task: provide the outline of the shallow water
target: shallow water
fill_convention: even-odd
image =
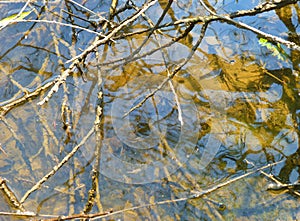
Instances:
[[[184,31],[184,26],[163,29],[149,40],[138,54],[139,58],[133,59],[129,55],[147,38],[146,34],[135,35],[99,47],[99,61],[92,53],[88,55],[80,70],[73,73],[47,103],[41,106],[36,105],[46,96],[47,91],[10,109],[1,119],[0,142],[4,152],[0,152],[0,176],[4,178],[19,199],[40,179],[56,165],[83,139],[94,124],[99,78],[102,78],[103,104],[100,138],[93,134],[67,163],[24,202],[25,209],[36,213],[52,215],[68,215],[81,213],[88,200],[88,192],[92,187],[92,170],[97,166],[99,171],[96,202],[90,214],[110,210],[116,211],[155,202],[191,197],[194,192],[204,191],[226,182],[224,186],[197,198],[125,211],[109,218],[116,220],[268,220],[272,217],[279,220],[293,220],[299,216],[298,198],[289,192],[271,192],[266,189],[272,181],[259,171],[245,178],[229,182],[233,179],[264,165],[283,161],[263,171],[284,183],[293,183],[299,180],[299,83],[299,53],[282,46],[288,56],[282,60],[266,47],[259,44],[259,38],[253,33],[223,22],[211,22],[200,45],[191,59],[176,75],[173,80],[167,83],[140,107],[129,113],[131,109],[157,88],[167,77],[187,56],[199,37],[201,24],[197,25],[186,38],[154,53],[142,56],[150,51],[167,43]],[[65,62],[81,52],[94,40],[94,34],[59,26],[39,23],[22,23],[11,25],[0,31],[2,43],[0,57],[0,104],[1,108],[52,80],[61,73],[63,67],[69,67]],[[276,11],[237,19],[262,30],[299,44],[298,29],[299,3]],[[44,12],[41,8],[43,3],[37,1],[34,6],[41,15],[40,19],[59,19],[63,22],[71,22],[70,18],[62,9],[88,19],[87,14],[70,3],[66,5],[62,2],[49,2]],[[164,23],[195,16],[205,11],[197,1],[181,1],[173,3],[171,12],[167,13]],[[221,14],[243,9],[251,9],[260,2],[244,3],[240,1],[209,1]],[[91,1],[86,1],[85,6],[98,13],[108,10],[109,3]],[[165,1],[161,1],[145,13],[156,23]],[[128,32],[134,32],[150,25],[142,19],[126,27]],[[0,13],[20,8],[22,4],[0,4]],[[0,212],[15,211],[0,197]],[[90,28],[94,26],[76,18],[75,24]],[[114,21],[119,22],[129,15],[131,11],[127,11]],[[101,147],[99,155],[96,147],[100,141]],[[37,19],[33,13],[28,19]]]

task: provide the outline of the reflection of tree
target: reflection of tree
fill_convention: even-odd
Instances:
[[[165,76],[164,80],[139,103],[130,110],[132,115],[136,114],[135,122],[139,117],[139,108],[158,91],[174,81],[178,81],[191,93],[199,111],[205,116],[201,118],[201,125],[208,127],[199,131],[199,141],[211,132],[213,115],[208,106],[215,104],[199,85],[199,81],[206,80],[206,89],[217,89],[210,85],[209,79],[216,79],[220,84],[218,89],[226,92],[228,104],[226,111],[215,108],[231,119],[230,125],[234,131],[228,131],[224,142],[226,150],[216,158],[215,174],[209,174],[210,178],[202,177],[196,166],[192,169],[197,171],[193,178],[183,167],[180,172],[184,180],[176,184],[179,189],[186,191],[196,188],[196,193],[180,200],[185,201],[192,198],[201,197],[237,180],[221,183],[201,193],[198,182],[217,184],[213,177],[222,176],[232,168],[226,170],[225,160],[230,158],[238,171],[246,171],[248,163],[244,161],[251,154],[261,156],[258,163],[263,164],[275,162],[281,157],[287,160],[280,172],[279,177],[284,183],[288,183],[291,172],[296,169],[300,175],[298,164],[300,151],[284,156],[284,145],[272,145],[286,139],[284,129],[295,132],[299,135],[299,90],[298,78],[296,75],[299,71],[300,43],[296,25],[292,20],[300,17],[297,1],[280,1],[266,2],[251,9],[222,14],[216,6],[207,0],[198,1],[194,10],[195,1],[176,1],[150,0],[143,3],[128,1],[122,5],[113,0],[107,13],[101,16],[98,11],[96,1],[76,1],[70,0],[62,2],[56,1],[41,5],[27,1],[26,5],[40,11],[24,19],[12,18],[2,27],[3,31],[20,23],[35,22],[33,26],[9,49],[5,48],[0,58],[1,72],[5,72],[2,63],[9,67],[8,61],[2,61],[11,53],[18,57],[18,49],[25,47],[33,49],[22,61],[29,60],[29,68],[25,65],[21,64],[0,76],[8,80],[17,93],[1,103],[0,110],[2,125],[10,136],[4,145],[12,144],[11,140],[23,144],[20,151],[26,160],[24,167],[32,173],[29,177],[40,177],[33,168],[37,164],[35,160],[43,150],[34,155],[25,148],[33,144],[42,145],[33,138],[26,138],[30,131],[43,129],[43,145],[47,146],[45,155],[51,157],[51,163],[45,162],[43,169],[54,168],[48,173],[41,171],[45,176],[39,181],[23,196],[21,203],[26,202],[33,192],[39,192],[39,188],[75,157],[81,145],[86,144],[89,136],[95,135],[97,149],[95,158],[99,160],[101,144],[104,138],[105,129],[114,135],[110,120],[106,118],[106,108],[114,98],[115,92],[140,75],[150,76],[154,74]],[[47,102],[51,102],[50,112],[61,112],[63,130],[51,126],[43,116],[38,116],[37,126],[31,129],[24,126],[25,133],[16,129],[10,122],[15,120],[14,108],[18,106],[26,110],[35,98],[41,98],[39,104],[46,108]],[[250,16],[260,15],[274,10],[288,31],[286,40],[279,32],[276,36],[265,32],[261,29],[242,21]],[[83,213],[89,213],[97,205],[99,211],[103,210],[100,199],[99,174],[99,161],[92,168],[92,179],[83,184],[89,188],[88,197],[81,200],[85,202]],[[276,58],[269,55],[269,51],[257,44],[261,37],[271,48],[279,43],[287,52],[292,68],[283,67]],[[55,145],[59,146],[60,137],[55,135],[57,130],[66,138],[63,145],[74,148],[61,161],[55,156],[59,153],[47,147],[53,141],[48,137],[54,137]],[[283,86],[283,95],[278,102],[270,102],[254,93],[266,92],[274,83]],[[147,123],[148,115],[134,124],[136,134],[148,136],[150,129]],[[247,149],[247,141],[250,136],[261,145],[261,150]],[[20,77],[20,70],[33,73],[35,80],[23,82]],[[256,123],[258,109],[270,109],[262,122]],[[71,171],[67,180],[69,186],[77,184],[76,176],[81,174]],[[91,114],[95,119],[94,124],[82,126],[85,122],[81,117],[85,117]],[[180,113],[180,104],[175,104],[169,114]],[[275,64],[271,68],[260,58],[264,56]],[[179,128],[177,114],[169,127]],[[150,206],[159,205],[153,202],[153,198],[145,191],[144,195],[150,201]],[[217,32],[224,26],[232,28],[232,32]],[[45,29],[45,23],[58,26],[50,28],[50,34]],[[89,89],[83,81],[94,79]],[[130,150],[132,156],[147,156],[134,151]],[[75,136],[76,132],[83,134],[82,142]],[[94,107],[89,108],[91,103],[97,103],[96,111],[91,113]],[[37,113],[37,109],[28,109],[26,117],[32,112]],[[225,43],[233,36],[237,42]],[[293,123],[286,124],[289,113]],[[166,168],[157,168],[169,175]],[[134,204],[130,202],[122,207],[129,207]],[[69,203],[74,202],[74,198],[70,196]],[[91,37],[90,33],[97,34],[95,38]],[[34,60],[37,53],[40,61]],[[198,205],[193,205],[198,210],[202,210]],[[241,43],[239,36],[245,37]],[[175,203],[171,200],[163,203]],[[10,201],[17,201],[14,196]],[[248,142],[248,146],[256,142]],[[81,193],[79,197],[88,195]],[[25,210],[21,204],[19,209]],[[5,149],[2,144],[0,151]],[[36,36],[35,41],[29,41]],[[77,76],[82,75],[82,81]],[[175,144],[178,139],[172,139]],[[74,93],[81,89],[79,94]],[[9,196],[9,190],[5,194]]]

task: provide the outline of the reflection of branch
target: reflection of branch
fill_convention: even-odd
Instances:
[[[220,15],[214,14],[207,16],[200,16],[192,18],[182,19],[172,23],[169,23],[156,27],[156,30],[166,27],[179,25],[182,24],[194,24],[201,22],[207,23],[218,20],[223,20],[242,28],[244,28],[264,37],[269,40],[278,42],[294,49],[300,50],[300,47],[294,43],[272,35],[263,32],[246,24],[232,20],[232,18],[250,15],[254,15],[260,13],[276,9],[284,6],[290,4],[297,2],[296,0],[292,0],[288,1],[282,1],[275,3],[271,3],[263,4],[259,5],[253,9],[240,11],[233,13],[224,15]],[[95,40],[89,47],[80,54],[74,57],[66,63],[72,62],[68,69],[63,72],[55,81],[55,85],[51,89],[45,98],[37,104],[41,105],[48,101],[53,94],[57,91],[59,87],[66,79],[75,69],[86,56],[97,48],[97,47],[110,41],[118,40],[123,38],[114,36],[125,27],[129,24],[137,19],[141,15],[150,7],[155,4],[158,0],[150,0],[142,6],[134,15],[124,21],[119,25],[112,29],[112,31],[108,34],[104,38]],[[141,56],[135,57],[130,56],[127,62],[133,61],[153,53],[162,48],[159,48],[146,53]],[[104,65],[119,62],[127,58],[121,58],[121,59],[100,64],[100,65]],[[162,47],[167,47],[171,45],[180,39],[177,37],[169,43]],[[147,30],[143,30],[142,32],[147,31],[153,32],[153,27]]]
[[[139,52],[146,41],[147,40],[149,39],[151,34],[154,33],[155,38],[158,43],[159,48],[161,48],[161,54],[163,58],[166,69],[167,69],[168,75],[170,75],[169,68],[168,70],[167,62],[165,56],[167,53],[164,47],[163,49],[158,39],[157,34],[159,31],[157,28],[159,24],[162,20],[163,18],[170,8],[171,5],[173,1],[170,0],[165,8],[163,13],[159,19],[155,26],[154,26],[152,21],[144,15],[143,16],[147,21],[152,28],[152,29],[148,35],[147,39],[142,43],[136,51],[139,49],[138,53]],[[184,123],[183,124],[182,112],[178,96],[177,95],[173,84],[171,80],[169,82],[169,85],[173,94],[174,94],[175,102],[177,106],[178,112],[178,119],[180,122],[182,127]],[[133,58],[136,53],[133,52],[130,56],[129,58]]]
[[[72,0],[67,0],[67,1],[72,3],[80,7],[90,13],[98,17],[98,18],[107,22],[109,22],[107,19],[102,16],[101,16],[88,8]]]
[[[108,42],[111,41],[113,36],[129,24],[134,21],[149,8],[157,2],[157,0],[150,0],[147,2],[141,7],[139,11],[138,11],[132,16],[124,21],[118,26],[113,29],[105,38],[97,40],[84,51],[80,54],[74,57],[65,63],[67,63],[73,62],[79,59],[80,60],[85,58],[87,54],[91,52],[100,45]]]
[[[98,67],[97,70],[97,77],[98,81],[97,84],[98,88],[97,101],[96,111],[95,116],[94,127],[96,142],[95,159],[95,163],[93,164],[92,175],[92,186],[90,190],[88,192],[88,200],[83,210],[83,214],[88,214],[92,209],[95,203],[95,201],[99,211],[102,212],[103,208],[100,200],[99,179],[99,174],[100,174],[99,170],[101,165],[100,166],[101,153],[101,149],[104,135],[103,134],[103,124],[102,122],[104,113],[103,112],[103,86],[102,73],[100,67]],[[100,60],[99,51],[96,51],[96,57],[99,62]],[[114,4],[113,5],[113,0],[111,7],[112,8]]]

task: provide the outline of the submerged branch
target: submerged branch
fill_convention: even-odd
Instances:
[[[111,210],[107,212],[91,214],[76,214],[68,216],[59,216],[59,217],[52,215],[46,214],[48,215],[41,215],[40,213],[39,217],[54,217],[50,219],[47,220],[56,221],[63,220],[80,219],[87,218],[92,220],[96,220],[100,218],[104,218],[119,214],[124,213],[128,211],[137,210],[142,208],[151,207],[167,204],[171,204],[184,201],[200,198],[212,193],[221,188],[229,185],[249,176],[255,173],[260,172],[266,169],[281,163],[285,161],[286,160],[282,160],[277,162],[269,164],[253,170],[242,175],[236,177],[227,181],[213,186],[213,187],[209,188],[199,191],[191,191],[191,194],[190,194],[186,197],[175,199],[161,201],[142,205],[132,207],[117,211],[113,212],[113,210]],[[8,215],[17,215],[14,213],[10,214]]]
[[[23,91],[24,95],[21,97],[11,101],[1,106],[0,107],[0,116],[3,116],[13,108],[25,103],[26,102],[37,97],[43,92],[50,88],[50,87],[54,85],[54,81],[50,81],[31,92],[29,92],[26,90]]]

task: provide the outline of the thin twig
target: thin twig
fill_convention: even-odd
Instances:
[[[8,156],[6,152],[2,147],[2,144],[0,142],[0,150],[7,158]]]
[[[56,24],[62,26],[70,27],[73,28],[86,31],[87,32],[95,34],[102,37],[104,37],[106,36],[99,32],[98,32],[85,28],[75,25],[64,23],[52,20],[53,21],[48,20],[44,20],[28,19],[24,19],[20,20],[12,20],[7,22],[8,24],[17,23],[25,23],[32,22],[41,23]]]
[[[88,214],[92,209],[94,205],[95,201],[97,202],[99,211],[102,212],[103,209],[100,200],[99,181],[99,177],[100,171],[99,173],[101,154],[101,149],[103,141],[103,130],[101,122],[102,122],[103,118],[103,86],[102,73],[100,67],[97,68],[98,78],[97,86],[98,88],[97,101],[95,119],[94,124],[94,128],[96,139],[96,143],[95,160],[92,171],[92,186],[88,193],[88,199],[83,210],[83,214]],[[98,50],[95,52],[97,60],[100,61],[99,54]]]
[[[272,35],[264,32],[246,24],[242,22],[233,20],[230,16],[231,15],[219,15],[213,11],[209,9],[205,3],[204,4],[203,0],[199,0],[205,9],[214,16],[219,18],[220,19],[229,22],[227,23],[233,24],[238,27],[249,30],[257,34],[258,35],[262,36],[268,40],[275,42],[281,43],[289,48],[295,49],[300,51],[300,46],[299,46],[293,42],[286,40],[283,39],[277,36]],[[291,1],[289,2],[293,2],[295,1]]]
[[[57,164],[57,165],[53,167],[53,169],[35,184],[31,189],[26,192],[20,201],[21,204],[24,203],[24,202],[29,196],[31,194],[35,191],[39,189],[42,185],[45,182],[57,172],[65,163],[69,161],[69,159],[73,157],[73,156],[78,150],[81,146],[85,144],[85,143],[88,139],[94,132],[94,127],[92,127],[88,133],[86,135],[81,141],[78,145],[75,146],[71,152],[64,157],[62,161]]]
[[[149,8],[155,4],[158,0],[149,0],[141,7],[139,11],[129,18],[123,21],[120,25],[116,27],[106,36],[103,39],[97,40],[85,50],[80,54],[74,57],[65,63],[69,63],[79,59],[83,59],[87,54],[91,52],[100,45],[109,41],[111,41],[111,38],[124,27],[125,27],[130,23],[134,21],[143,13]]]
[[[277,179],[271,174],[269,174],[263,171],[264,170],[259,170],[260,173],[265,176],[272,180],[274,182],[275,182],[278,189],[283,189],[289,191],[295,195],[299,197],[300,195],[300,193],[293,189],[291,188],[295,185],[293,184],[285,184],[281,182],[281,181]],[[245,160],[247,163],[253,165],[251,166],[256,166],[253,163],[247,160]],[[271,188],[270,190],[272,190]]]
[[[3,29],[12,22],[16,22],[17,19],[20,18],[21,15],[29,4],[31,0],[27,0],[25,4],[19,12],[12,20],[13,21],[8,21],[4,23],[6,24],[0,27],[0,31]],[[30,14],[32,12],[31,10]]]
[[[204,16],[200,16],[188,18],[180,19],[174,22],[167,23],[158,27],[158,28],[162,28],[179,25],[181,24],[196,23],[208,22],[222,20],[222,16],[223,17],[235,18],[245,16],[251,16],[259,14],[273,10],[281,8],[288,5],[297,3],[300,0],[284,0],[276,3],[275,4],[275,0],[273,3],[269,2],[268,3],[268,4],[263,3],[257,6],[253,9],[247,10],[243,10],[236,12],[235,12],[228,14],[222,14],[220,18],[219,16],[212,15]]]
[[[157,30],[168,27],[172,26],[176,26],[186,24],[193,24],[206,22],[209,23],[213,21],[222,20],[222,17],[226,17],[233,18],[252,15],[256,15],[260,13],[266,12],[279,8],[283,7],[290,4],[294,4],[298,0],[294,0],[290,1],[282,1],[278,3],[274,3],[262,4],[257,6],[253,9],[248,10],[244,10],[227,14],[223,14],[220,16],[211,15],[207,16],[202,16],[194,17],[190,18],[180,19],[175,22],[168,23],[161,25],[157,27]],[[125,60],[128,62],[130,61],[134,61],[152,54],[161,49],[157,48],[143,54],[130,59],[129,60],[130,56],[123,58],[118,59],[99,64],[100,66],[109,65],[116,63],[118,63]],[[117,40],[135,35],[141,34],[144,33],[149,32],[152,30],[152,26],[151,28],[134,32],[133,33],[123,34],[119,36],[114,37],[113,40]],[[162,48],[168,47],[175,43],[176,42],[181,39],[179,35],[178,37],[175,38],[170,42],[162,46]]]
[[[157,28],[165,16],[171,5],[173,1],[169,1],[167,5],[159,19],[155,26],[152,21],[148,18],[147,18],[145,14],[142,15],[147,21],[151,27],[152,28],[148,36],[144,41],[139,47],[139,48],[132,52],[128,58],[128,60],[130,60],[131,61],[134,57],[142,48],[149,39],[152,33],[154,33],[155,38],[158,43],[158,45],[162,52],[161,52],[164,62],[166,68],[168,72],[168,75],[170,75],[170,73],[168,69],[167,62],[165,57],[165,53],[166,53],[164,49],[160,43],[157,37],[157,32],[158,32]],[[182,127],[183,123],[182,112],[180,105],[179,99],[177,95],[173,84],[171,80],[169,81],[169,85],[173,94],[174,94],[175,100],[177,106],[178,112],[178,119],[180,122]],[[135,5],[134,7],[133,5],[134,9],[136,9]]]
[[[231,184],[249,176],[253,174],[271,167],[281,163],[285,161],[285,159],[283,159],[283,160],[263,166],[259,168],[253,170],[242,175],[236,177],[225,182],[213,186],[213,187],[209,188],[199,191],[191,191],[191,194],[190,194],[186,197],[175,199],[161,201],[142,205],[132,207],[117,211],[113,212],[112,210],[107,212],[102,213],[88,214],[76,214],[68,216],[61,216],[54,218],[50,219],[48,219],[52,221],[77,219],[88,218],[92,220],[96,220],[100,218],[104,218],[123,213],[129,211],[135,210],[147,207],[151,207],[161,205],[168,204],[172,204],[178,202],[186,201],[191,199],[195,199],[203,197],[225,186],[227,186]],[[46,215],[38,214],[40,215],[26,214],[10,213],[2,212],[4,213],[0,213],[0,215],[7,215],[14,216],[18,215],[28,217],[28,216],[33,217],[43,217],[47,218],[52,217],[56,217],[52,215]]]
[[[105,218],[130,211],[148,207],[152,207],[167,204],[173,204],[179,202],[186,201],[191,199],[195,199],[203,197],[223,187],[231,184],[249,176],[253,174],[276,165],[280,163],[284,162],[284,160],[281,160],[281,161],[266,165],[259,168],[253,170],[242,175],[236,177],[225,182],[219,184],[207,189],[199,191],[192,191],[191,194],[186,197],[175,199],[166,200],[152,203],[136,206],[117,211],[99,215],[95,214],[90,214],[88,218],[92,220],[96,220],[100,218]],[[78,219],[83,218],[87,218],[85,214],[82,214],[82,217],[78,214],[78,216],[74,215],[70,216],[62,216],[58,218],[54,218],[50,220],[52,221],[65,220],[74,219],[74,217],[78,218]]]
[[[163,11],[156,24],[151,29],[147,36],[142,43],[135,51],[131,52],[129,57],[128,58],[129,61],[131,61],[134,56],[139,53],[144,46],[149,40],[151,36],[157,29],[157,28],[159,25],[163,20],[163,19],[170,8],[173,2],[173,0],[169,0],[167,4],[167,5]],[[125,64],[128,63],[125,59]]]
[[[63,72],[55,81],[54,85],[50,90],[46,96],[42,101],[38,103],[38,105],[42,105],[49,100],[52,96],[52,95],[58,91],[60,85],[65,82],[66,78],[70,75],[70,73],[74,71],[81,61],[84,60],[87,55],[95,50],[99,45],[104,44],[112,40],[112,37],[130,23],[134,21],[143,13],[150,7],[155,4],[158,0],[150,0],[143,5],[139,11],[129,18],[124,21],[118,26],[113,29],[110,33],[103,38],[101,39],[97,39],[85,50],[80,54],[74,57],[70,60],[65,63],[69,63],[72,62],[68,69]]]
[[[215,185],[212,187],[205,190],[199,191],[193,191],[194,194],[193,195],[191,198],[198,198],[213,192],[223,187],[235,182],[239,180],[255,173],[271,167],[276,165],[285,161],[285,159],[283,159],[283,160],[263,166],[252,171],[234,178],[222,183]]]
[[[207,30],[208,23],[205,23],[202,27],[200,35],[198,40],[194,46],[192,47],[191,51],[186,59],[169,75],[168,76],[161,84],[157,86],[157,88],[147,95],[146,94],[145,98],[132,108],[126,113],[122,116],[124,117],[128,116],[131,112],[140,107],[146,102],[148,98],[152,97],[157,91],[161,90],[163,86],[173,78],[182,68],[182,67],[186,65],[187,63],[192,57],[196,50],[199,46],[205,34],[206,28]]]
[[[138,60],[144,57],[146,57],[153,54],[158,51],[160,51],[160,50],[171,46],[175,43],[186,37],[194,27],[194,23],[193,23],[189,25],[188,26],[183,33],[178,36],[174,38],[169,42],[165,44],[164,44],[160,47],[156,48],[139,56],[132,57],[129,59],[130,56],[123,58],[118,59],[111,61],[105,62],[98,64],[98,66],[102,66],[109,65],[113,64],[118,63],[125,60],[127,61],[127,63]],[[111,67],[113,68],[118,66],[120,65],[115,65],[117,66]]]
[[[98,17],[102,20],[107,21],[105,22],[109,22],[107,19],[102,16],[101,16],[93,11],[82,5],[72,0],[66,0],[82,8],[88,12],[92,14],[97,16]]]

